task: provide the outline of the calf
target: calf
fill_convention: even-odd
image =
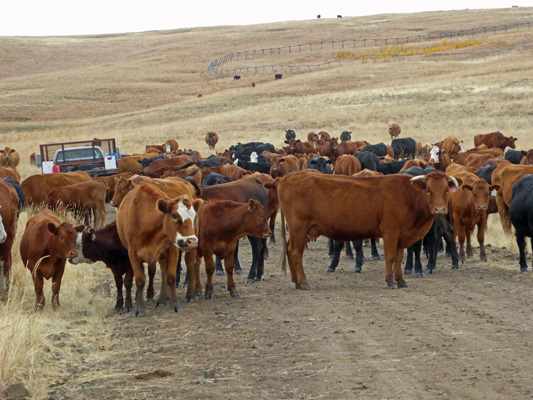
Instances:
[[[289,154],[295,154],[297,153],[302,154],[313,153],[315,152],[315,148],[313,143],[308,141],[304,142],[301,142],[303,141],[292,138],[291,139],[284,141],[290,146],[286,147],[286,148]]]
[[[71,185],[58,187],[50,191],[44,203],[45,206],[55,210],[61,203],[65,208],[78,214],[85,218],[86,225],[89,219],[90,211],[94,213],[95,225],[97,228],[102,227],[105,223],[106,212],[105,207],[105,201],[107,190],[107,184],[102,181],[90,180],[92,181],[83,182]]]
[[[284,156],[269,156],[267,157],[271,163],[270,174],[273,178],[284,176],[292,172],[300,170],[299,163],[297,157],[290,155]]]
[[[474,136],[474,145],[477,147],[483,144],[490,148],[500,148],[503,152],[507,146],[513,149],[517,148],[515,142],[519,139],[512,137],[508,137],[504,136],[501,132],[497,131],[498,132],[494,132],[486,134],[482,134]]]
[[[71,264],[87,263],[91,264],[99,261],[104,262],[114,275],[117,292],[115,310],[120,311],[124,308],[128,313],[132,308],[132,299],[131,294],[133,279],[133,270],[128,256],[128,252],[121,242],[117,232],[116,220],[100,229],[96,230],[90,226],[86,226],[84,230],[78,234],[76,245],[78,256],[70,260]],[[154,290],[153,281],[155,274],[155,268],[149,268],[149,282],[147,290],[147,299],[152,299],[154,296]],[[123,285],[126,290],[126,297],[125,302],[123,295]]]
[[[533,189],[533,174],[525,174],[521,179],[517,181],[512,190],[512,198],[510,206],[509,215],[510,220],[515,229],[516,240],[519,250],[519,262],[521,272],[526,272],[528,269],[526,258],[526,244],[525,237],[530,237],[533,249]]]
[[[213,287],[212,278],[215,268],[214,255],[223,260],[227,276],[227,284],[231,297],[239,297],[233,278],[233,262],[238,240],[245,236],[250,236],[266,238],[270,236],[270,231],[264,209],[258,201],[251,199],[246,203],[239,203],[227,200],[210,200],[202,206],[198,214],[199,220],[198,256],[204,258],[207,280],[205,292],[205,299],[213,299]]]
[[[219,138],[217,133],[212,131],[206,133],[205,140],[206,143],[211,150],[215,148],[215,147],[218,142]]]
[[[395,123],[389,126],[389,135],[391,136],[391,140],[398,138],[401,132],[401,127],[397,124]]]
[[[12,248],[16,233],[17,226],[18,210],[18,205],[19,199],[16,191],[10,184],[0,180],[0,298],[2,298],[2,292],[7,293],[12,262]]]
[[[20,253],[23,262],[32,274],[36,296],[36,310],[41,310],[45,305],[45,298],[43,294],[44,279],[52,279],[52,305],[55,310],[60,306],[59,297],[61,282],[67,260],[77,257],[76,245],[77,233],[84,229],[83,224],[74,228],[69,222],[61,222],[50,210],[46,209],[28,220],[20,243]]]
[[[7,167],[17,167],[20,161],[20,156],[18,152],[16,150],[9,147],[5,147],[4,149],[0,149],[0,166]]]

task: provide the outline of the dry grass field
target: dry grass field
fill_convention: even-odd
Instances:
[[[36,399],[196,398],[337,399],[531,398],[533,394],[531,350],[531,275],[518,273],[518,257],[513,237],[503,236],[497,216],[490,216],[487,242],[493,246],[488,265],[473,259],[458,271],[447,271],[447,260],[439,260],[440,275],[410,282],[409,290],[385,291],[383,262],[368,262],[362,275],[354,276],[346,264],[333,275],[323,273],[327,265],[323,241],[311,246],[305,263],[314,288],[306,293],[294,290],[289,277],[281,274],[278,265],[280,244],[272,245],[265,281],[247,286],[237,281],[241,299],[230,299],[219,276],[214,299],[184,306],[184,313],[171,317],[166,310],[147,309],[148,316],[141,321],[113,313],[114,291],[111,274],[101,265],[67,266],[61,293],[62,308],[54,313],[48,305],[40,314],[33,311],[35,299],[30,275],[23,265],[17,248],[30,212],[23,212],[18,224],[11,292],[0,304],[0,387],[22,381]],[[218,132],[218,152],[238,142],[267,141],[281,147],[286,129],[294,129],[300,139],[310,131],[324,130],[337,137],[344,130],[352,131],[352,140],[364,139],[374,143],[389,141],[388,125],[400,123],[402,134],[428,144],[452,135],[463,139],[467,147],[473,146],[473,135],[497,131],[519,138],[518,149],[533,149],[533,49],[511,52],[507,49],[533,44],[533,33],[529,27],[450,39],[464,43],[472,39],[481,42],[468,48],[451,48],[450,52],[502,50],[501,54],[471,61],[457,58],[343,63],[342,67],[294,75],[284,71],[282,80],[274,80],[274,72],[243,74],[240,80],[207,76],[208,63],[231,52],[350,39],[403,37],[510,24],[533,22],[533,7],[508,9],[376,15],[235,27],[231,26],[95,36],[63,37],[0,37],[0,144],[18,149],[22,159],[19,170],[23,179],[41,171],[29,165],[29,154],[38,151],[40,143],[115,137],[122,153],[142,152],[145,144],[177,139],[181,147],[210,154],[203,139],[207,131]],[[333,60],[343,49],[326,45],[320,50],[235,61],[223,67],[236,68],[277,64],[307,65]],[[414,44],[418,50],[442,45],[442,39]],[[243,265],[250,259],[249,249],[243,244]],[[370,46],[353,51],[384,51]],[[45,296],[50,297],[50,282],[45,283]]]

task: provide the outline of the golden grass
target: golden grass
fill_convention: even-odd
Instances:
[[[142,152],[146,143],[160,143],[169,138],[176,138],[182,147],[209,153],[204,137],[207,131],[216,131],[220,138],[217,150],[222,150],[239,141],[268,141],[279,147],[283,144],[285,130],[293,128],[301,139],[310,131],[326,130],[336,137],[344,130],[352,131],[353,140],[365,139],[373,143],[389,141],[388,128],[391,123],[401,124],[403,137],[410,136],[424,143],[432,143],[451,135],[463,139],[467,147],[473,146],[473,135],[497,130],[519,138],[518,147],[526,150],[533,147],[531,128],[533,97],[531,52],[489,57],[484,61],[410,61],[367,63],[343,63],[343,67],[317,72],[291,75],[285,72],[282,80],[274,81],[272,73],[243,75],[239,81],[207,77],[206,70],[211,61],[231,52],[350,38],[388,38],[531,21],[533,9],[520,7],[497,10],[475,10],[410,14],[393,14],[233,27],[224,27],[94,36],[28,38],[24,37],[0,38],[0,142],[17,149],[22,157],[18,169],[23,179],[41,171],[29,164],[29,154],[37,151],[40,143],[115,137],[123,153]],[[108,342],[101,335],[102,319],[113,307],[113,298],[96,296],[92,290],[104,280],[111,281],[113,276],[101,265],[67,265],[60,296],[62,305],[58,312],[53,312],[49,300],[44,312],[34,313],[34,293],[30,273],[22,264],[19,253],[20,238],[29,215],[30,211],[21,214],[13,251],[14,257],[11,289],[8,301],[0,304],[0,381],[5,384],[23,381],[37,399],[45,397],[51,379],[65,373],[64,357],[73,351],[46,337],[51,334],[61,335],[67,328],[77,341],[97,347]],[[336,48],[327,51],[258,58],[246,61],[245,65],[323,61],[333,58],[340,50]],[[520,31],[474,38],[462,37],[453,42],[456,50],[460,42],[492,40],[492,47],[508,47],[531,44],[531,31]],[[497,216],[490,216],[486,243],[515,250],[514,238],[503,236]],[[44,294],[50,300],[50,284],[47,280]]]

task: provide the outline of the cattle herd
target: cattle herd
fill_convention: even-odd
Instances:
[[[337,138],[324,131],[308,133],[306,141],[298,139],[294,130],[286,130],[283,147],[257,142],[235,144],[228,149],[205,158],[193,150],[180,150],[177,141],[169,140],[161,145],[147,145],[144,153],[127,156],[118,161],[119,175],[92,178],[84,171],[32,175],[22,181],[16,169],[20,154],[7,147],[0,151],[0,249],[0,290],[7,291],[18,216],[23,206],[33,206],[38,212],[27,221],[20,245],[21,259],[34,278],[37,310],[45,306],[43,281],[52,278],[52,307],[58,307],[61,282],[66,262],[77,263],[103,262],[113,273],[117,289],[116,310],[132,310],[135,316],[145,316],[145,298],[154,298],[154,279],[157,263],[161,268],[162,283],[156,306],[169,306],[171,313],[181,310],[176,293],[182,259],[186,267],[187,303],[203,293],[208,300],[213,297],[212,273],[226,274],[228,291],[232,297],[239,297],[233,274],[243,273],[238,256],[238,240],[247,236],[252,248],[252,263],[246,282],[261,281],[268,252],[267,243],[276,244],[274,232],[276,218],[280,210],[283,269],[288,261],[292,282],[300,289],[310,288],[303,267],[303,255],[308,243],[321,236],[329,237],[331,264],[326,271],[334,272],[343,246],[352,255],[351,243],[356,251],[354,272],[361,272],[363,263],[362,242],[370,238],[372,244],[372,258],[381,259],[375,247],[376,240],[383,240],[386,283],[392,288],[408,286],[403,276],[415,270],[417,278],[435,272],[435,262],[443,237],[454,268],[473,254],[471,236],[476,226],[480,260],[487,260],[484,237],[488,214],[498,212],[504,232],[510,234],[514,226],[519,252],[519,269],[526,272],[525,237],[533,237],[533,150],[516,150],[516,139],[496,132],[474,136],[475,148],[466,150],[460,138],[450,137],[431,145],[424,145],[409,137],[400,138],[401,127],[394,123],[389,129],[391,144],[352,141],[351,132],[344,131]],[[56,211],[59,205],[76,214],[83,223],[76,226],[60,220]],[[116,220],[106,225],[106,200],[117,209]],[[209,131],[204,138],[210,150],[215,148],[219,135]],[[202,257],[204,261],[207,282],[202,289],[200,271]],[[428,263],[424,270],[420,259],[422,244],[427,251]],[[401,266],[406,248],[408,257],[403,271]],[[135,300],[131,294],[134,280],[136,287]]]

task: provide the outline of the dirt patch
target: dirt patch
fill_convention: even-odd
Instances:
[[[421,278],[408,277],[409,288],[389,291],[384,281],[384,261],[366,261],[361,274],[352,273],[354,262],[343,257],[336,273],[327,273],[326,242],[322,237],[305,252],[304,264],[313,289],[306,291],[297,290],[278,267],[281,244],[271,245],[264,281],[246,285],[244,274],[236,277],[240,298],[230,298],[226,288],[225,277],[215,276],[214,300],[199,298],[194,304],[183,304],[183,313],[171,315],[167,309],[148,305],[145,319],[110,312],[106,319],[100,347],[85,347],[74,343],[72,354],[64,360],[64,375],[51,385],[49,396],[55,399],[161,399],[165,398],[196,399],[264,398],[269,399],[432,399],[445,398],[478,399],[531,398],[533,394],[532,327],[532,274],[518,272],[517,256],[499,248],[488,249],[489,264],[472,259],[458,270],[450,270],[448,260],[439,254],[437,274]],[[248,242],[244,239],[241,243],[241,264],[250,265],[251,257]],[[74,335],[63,335],[63,342],[73,340],[84,324],[72,324],[69,329]],[[184,298],[184,290],[179,289],[180,301]],[[365,253],[369,258],[370,248],[364,248]]]

